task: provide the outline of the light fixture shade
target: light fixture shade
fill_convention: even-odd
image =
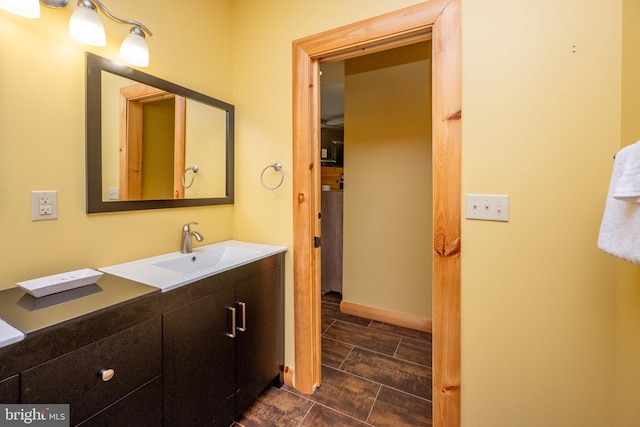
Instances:
[[[106,36],[104,27],[95,9],[91,9],[80,5],[78,5],[72,15],[69,22],[69,35],[74,39],[83,43],[94,46],[106,46]]]
[[[145,67],[149,66],[149,54],[148,47],[145,40],[144,35],[140,29],[136,27],[134,27],[124,40],[121,46],[120,53],[120,58],[128,63],[136,66]]]
[[[19,16],[29,18],[36,19],[40,17],[40,5],[38,0],[0,0],[0,8],[6,11]]]

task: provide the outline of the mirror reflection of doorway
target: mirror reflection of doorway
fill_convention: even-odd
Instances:
[[[186,107],[185,98],[142,84],[120,88],[120,163],[119,195],[122,200],[165,199],[180,198],[184,197],[184,190],[179,181],[184,169],[185,147],[185,115]]]

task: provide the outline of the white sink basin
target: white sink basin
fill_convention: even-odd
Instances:
[[[184,254],[177,252],[101,268],[100,271],[142,283],[159,288],[164,292],[196,281],[203,278],[226,271],[287,250],[287,247],[260,244],[232,240],[194,248],[192,253]]]
[[[233,247],[235,246],[224,246],[214,248],[197,250],[189,254],[182,254],[182,256],[153,264],[155,266],[174,271],[191,274],[203,270],[207,270],[223,264],[232,262],[232,261],[252,256],[260,253],[260,251],[252,249]]]

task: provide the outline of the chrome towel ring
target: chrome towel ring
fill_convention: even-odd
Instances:
[[[182,176],[182,184],[185,189],[190,188],[193,184],[195,179],[195,175],[198,171],[199,169],[198,165],[194,165],[186,168]],[[187,174],[190,170],[192,172],[191,177],[191,179],[188,185],[186,184],[186,180],[185,178]]]
[[[269,190],[274,190],[280,187],[282,184],[284,180],[284,173],[282,170],[282,165],[279,161],[269,165],[265,167],[262,171],[260,178],[261,185],[266,189]],[[276,171],[280,173],[280,180],[277,185],[276,185],[272,187],[267,186],[264,182],[264,177],[265,171],[270,168],[272,168]]]

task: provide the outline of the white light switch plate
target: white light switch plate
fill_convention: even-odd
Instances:
[[[505,222],[509,220],[509,195],[477,194],[467,194],[466,199],[466,218],[480,220],[501,221]]]
[[[58,219],[58,208],[57,191],[32,191],[31,197],[32,199],[32,221],[49,220]]]

